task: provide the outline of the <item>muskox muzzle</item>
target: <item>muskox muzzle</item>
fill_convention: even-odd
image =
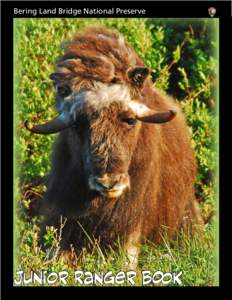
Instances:
[[[129,175],[127,173],[123,174],[107,174],[107,173],[102,176],[97,176],[91,175],[89,178],[89,188],[92,190],[98,191],[100,194],[106,198],[117,198],[121,196],[125,191],[125,190],[129,189],[130,185]]]

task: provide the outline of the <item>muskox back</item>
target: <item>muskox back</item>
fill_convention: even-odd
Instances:
[[[87,29],[77,35],[72,41],[65,44],[65,55],[58,60],[56,72],[51,75],[57,91],[57,109],[63,116],[71,111],[76,113],[75,109],[82,110],[81,101],[86,104],[86,95],[90,95],[88,101],[97,107],[96,111],[87,111],[84,115],[92,125],[91,130],[84,131],[82,125],[66,127],[59,135],[54,147],[50,180],[43,204],[43,212],[46,216],[43,226],[52,225],[59,228],[61,217],[67,220],[63,229],[62,248],[69,248],[71,243],[76,249],[80,249],[88,242],[87,233],[97,239],[102,245],[113,246],[119,237],[124,241],[127,248],[132,249],[132,244],[144,242],[147,238],[159,243],[162,227],[166,228],[169,236],[172,237],[178,228],[187,220],[200,223],[200,217],[194,195],[194,185],[196,173],[196,164],[187,126],[183,115],[178,104],[154,88],[142,61],[131,47],[118,32],[108,30],[100,27]],[[113,137],[115,142],[109,148],[105,147],[105,152],[109,157],[108,161],[112,163],[119,143],[127,150],[133,142],[133,148],[126,160],[128,164],[127,172],[130,179],[130,187],[121,197],[105,199],[102,195],[91,190],[88,184],[86,166],[86,135],[100,134],[104,131],[105,138],[96,148],[96,152]],[[129,94],[127,101],[132,100],[156,112],[171,111],[174,107],[179,111],[172,121],[161,124],[152,124],[143,117],[144,122],[138,123],[136,133],[126,138],[121,134],[118,125],[111,126],[113,115],[121,109],[116,107],[111,116],[106,114],[104,122],[108,123],[110,129],[102,128],[101,125],[94,129],[96,113],[100,113],[100,106],[96,105],[96,101],[111,103],[113,97],[117,106],[117,100],[121,95],[120,89],[115,89],[116,93],[110,94],[110,86],[118,85],[127,90]],[[102,87],[106,92],[100,94],[97,87]],[[97,100],[91,99],[91,90],[94,94]],[[84,101],[80,96],[84,92]],[[100,99],[95,95],[101,95]],[[123,104],[123,98],[120,103]]]

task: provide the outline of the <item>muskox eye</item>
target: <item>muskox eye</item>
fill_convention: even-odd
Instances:
[[[125,122],[130,125],[134,125],[137,121],[137,119],[133,118],[127,118],[123,120]]]
[[[66,97],[72,93],[70,92],[72,92],[70,87],[67,85],[61,85],[63,86],[58,86],[57,89],[58,94],[63,97]]]

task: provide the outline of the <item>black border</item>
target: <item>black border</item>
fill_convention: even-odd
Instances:
[[[2,250],[2,260],[1,277],[2,293],[3,299],[8,299],[15,293],[17,297],[25,297],[26,293],[33,296],[35,293],[41,296],[44,291],[47,299],[50,295],[54,297],[56,292],[61,296],[66,296],[69,289],[73,291],[77,298],[80,291],[86,293],[87,290],[97,291],[101,292],[112,288],[70,288],[55,288],[51,289],[47,287],[13,287],[13,45],[13,8],[36,8],[71,7],[75,8],[86,7],[95,8],[93,7],[106,8],[114,7],[131,8],[147,8],[147,13],[145,17],[180,17],[189,18],[194,17],[198,18],[203,17],[208,17],[208,8],[212,6],[217,9],[216,17],[220,17],[220,52],[219,56],[220,62],[220,287],[203,287],[159,288],[141,287],[123,288],[124,290],[144,292],[150,290],[154,295],[174,297],[176,290],[179,298],[183,294],[187,297],[191,296],[195,297],[199,294],[203,297],[215,296],[219,299],[232,299],[229,291],[231,276],[228,271],[231,260],[231,249],[229,243],[231,226],[229,222],[231,218],[227,215],[231,212],[229,209],[230,200],[229,187],[224,167],[229,163],[230,151],[230,147],[224,143],[231,138],[231,133],[225,131],[229,130],[230,112],[229,105],[232,100],[228,89],[231,79],[229,66],[231,50],[231,33],[227,33],[231,30],[231,3],[226,1],[209,1],[195,2],[191,1],[139,2],[57,2],[29,2],[25,1],[19,2],[14,1],[10,2],[2,1],[2,8],[1,24],[2,34],[2,80],[1,101],[2,107],[1,116],[2,142],[1,140],[2,156],[2,174],[1,178],[2,196],[1,234]],[[46,15],[45,17],[58,17],[53,15],[51,16]],[[114,290],[122,290],[115,287]],[[101,15],[99,17],[105,17]]]

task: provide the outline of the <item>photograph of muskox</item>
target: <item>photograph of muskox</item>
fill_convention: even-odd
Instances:
[[[14,269],[25,273],[28,285],[37,285],[30,276],[34,272],[61,272],[65,269],[70,274],[77,270],[99,273],[136,271],[135,285],[144,285],[142,278],[143,271],[181,274],[181,286],[218,286],[217,263],[217,180],[217,121],[218,22],[214,19],[103,19],[15,19],[14,24],[14,64],[15,94],[14,98],[15,142],[14,156],[15,162],[15,250]],[[69,276],[67,285],[79,285],[81,281]],[[165,281],[153,280],[150,285],[165,285]],[[58,281],[52,285],[64,285]],[[122,285],[132,285],[125,281]]]

